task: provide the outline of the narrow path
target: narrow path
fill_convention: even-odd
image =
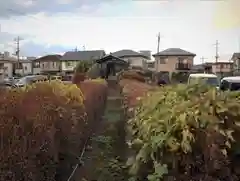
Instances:
[[[87,149],[86,153],[83,160],[84,164],[81,170],[81,174],[75,176],[75,181],[118,181],[127,180],[126,176],[127,172],[125,168],[125,150],[126,146],[125,141],[125,115],[123,107],[123,98],[121,94],[121,90],[119,85],[115,79],[108,81],[109,88],[106,109],[102,120],[96,133],[92,137],[91,142]]]

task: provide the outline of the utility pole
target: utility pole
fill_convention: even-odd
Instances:
[[[206,71],[206,66],[204,64],[204,60],[208,58],[203,57],[199,58],[201,59],[201,62],[204,68],[204,73],[206,73],[207,69]]]
[[[14,39],[15,42],[17,46],[16,48],[17,62],[17,66],[20,70],[20,41],[23,40],[23,39],[18,36],[18,37]],[[24,76],[24,67],[22,67],[23,74]]]
[[[216,54],[215,57],[215,63],[217,63],[219,59],[219,43],[217,39],[215,44],[214,44],[216,49],[215,54]],[[222,64],[220,64],[220,71],[221,79],[223,75],[222,74]],[[216,71],[215,73],[217,73]]]
[[[208,58],[203,57],[199,58],[201,59],[201,63],[204,64],[204,60]]]
[[[77,52],[78,51],[77,46],[75,48],[75,52]]]
[[[158,37],[157,42],[157,53],[159,53],[160,49],[160,41],[161,35],[160,37],[160,33],[159,31],[158,35],[157,39]]]
[[[215,44],[214,44],[216,48],[215,59],[216,64],[217,63],[219,58],[219,43],[217,39]]]
[[[240,53],[240,37],[239,35],[238,42],[238,50]]]

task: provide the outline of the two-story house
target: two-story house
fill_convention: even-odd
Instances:
[[[33,67],[33,74],[52,74],[57,75],[55,74],[60,74],[61,70],[61,55],[47,55],[36,59],[32,61]]]
[[[158,72],[165,72],[169,74],[171,74],[174,72],[189,72],[193,65],[194,58],[196,55],[196,54],[183,50],[179,48],[170,48],[155,54],[153,56],[155,59],[155,70]]]
[[[219,76],[219,77],[228,76],[232,75],[233,71],[233,62],[225,61],[226,62],[220,61],[222,62],[215,62],[211,64],[212,66],[212,73],[213,73]]]
[[[231,60],[233,63],[233,69],[234,73],[238,73],[239,75],[240,71],[240,52],[238,53],[234,53],[231,58]]]
[[[151,52],[149,51],[142,51],[138,52],[131,50],[121,50],[116,52],[110,53],[114,56],[120,58],[129,63],[130,67],[136,67],[147,68],[147,63],[150,59],[151,61]]]
[[[9,77],[13,77],[14,73],[14,63],[18,60],[15,57],[11,56],[9,52],[3,52],[5,53],[0,53],[0,80],[4,80],[2,79]]]
[[[103,50],[88,50],[86,51],[71,51],[67,52],[63,55],[61,59],[61,63],[62,73],[65,74],[71,74],[73,73],[75,68],[80,61],[84,61],[95,62],[95,61],[100,59],[106,55],[105,51]]]
[[[15,61],[13,65],[14,69],[14,73],[17,75],[23,76],[27,75],[31,75],[32,73],[32,61],[27,59],[22,59],[20,60],[18,61],[20,62],[16,61]]]

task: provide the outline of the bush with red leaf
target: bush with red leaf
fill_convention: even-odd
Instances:
[[[139,71],[133,70],[130,70],[122,72],[121,77],[120,75],[120,79],[127,79],[136,80],[140,82],[145,82],[145,78],[144,77]]]
[[[0,180],[14,181],[18,180],[27,181],[56,181],[66,180],[72,170],[73,165],[79,162],[77,159],[86,140],[94,127],[100,119],[105,105],[107,86],[93,83],[88,85],[83,84],[79,85],[80,89],[75,84],[69,85],[58,82],[52,82],[50,83],[38,83],[30,87],[8,90],[2,90],[0,100],[0,131],[1,135],[0,164]]]

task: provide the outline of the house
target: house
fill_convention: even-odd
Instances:
[[[149,61],[151,62],[147,62],[147,66],[148,70],[153,71],[155,71],[155,61]]]
[[[14,74],[17,75],[23,76],[27,75],[31,75],[32,73],[32,61],[27,59],[21,59],[18,63],[18,61],[13,62]]]
[[[233,62],[226,61],[228,62],[218,62],[212,63],[212,72],[220,77],[227,76],[228,76],[232,75],[233,71]]]
[[[193,65],[191,68],[191,72],[194,73],[201,73],[205,72],[205,64],[196,64],[198,65]]]
[[[62,73],[67,74],[71,74],[73,73],[75,68],[78,63],[78,62],[83,61],[95,62],[95,61],[100,59],[106,55],[104,50],[89,50],[87,51],[71,51],[67,52],[63,55],[61,59],[61,63]]]
[[[60,74],[61,70],[61,55],[53,54],[55,55],[47,55],[36,59],[32,61],[33,65],[33,73],[36,74]]]
[[[101,74],[105,76],[108,71],[109,71],[110,75],[113,75],[129,67],[129,63],[126,61],[120,58],[116,57],[111,54],[109,54],[98,60],[95,62],[99,65],[99,69],[101,73]]]
[[[193,73],[212,73],[212,64],[214,63],[207,62],[205,63],[194,65],[192,66],[191,71]]]
[[[233,71],[233,62],[225,61],[220,61],[218,62],[207,62],[203,64],[195,65],[194,64],[191,70],[191,72],[193,72],[198,73],[196,72],[203,73],[201,72],[209,73],[213,73],[220,77],[227,76],[228,76],[232,75]]]
[[[233,71],[236,73],[240,73],[240,52],[238,53],[234,53],[231,58],[231,60],[233,63]]]
[[[150,59],[151,61],[151,52],[149,51],[143,51],[137,52],[132,50],[128,50],[124,49],[126,50],[122,50],[112,53],[111,54],[116,57],[120,58],[128,62],[131,67],[136,67],[147,68],[147,63]]]
[[[14,57],[12,55],[11,57],[9,52],[3,52],[5,53],[0,53],[0,80],[4,80],[2,79],[9,77],[13,77],[14,73],[14,63],[18,60]]]
[[[167,74],[171,76],[173,72],[189,72],[191,69],[193,65],[194,58],[196,55],[196,54],[183,50],[179,48],[170,48],[155,54],[153,56],[155,59],[155,71],[158,72],[162,72]]]

